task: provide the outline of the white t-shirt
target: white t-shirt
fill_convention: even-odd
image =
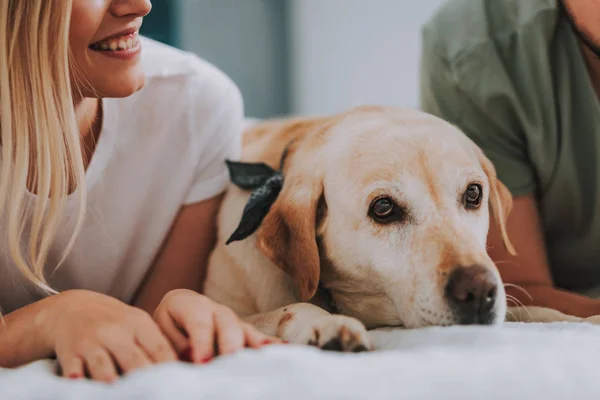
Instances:
[[[216,196],[225,189],[229,181],[225,160],[239,158],[243,117],[243,104],[239,90],[233,82],[215,67],[193,55],[143,37],[142,62],[147,75],[144,88],[130,97],[119,99],[103,98],[104,116],[102,130],[94,153],[86,172],[86,183],[88,194],[86,219],[73,249],[64,263],[48,280],[52,287],[58,290],[77,288],[97,291],[129,302],[152,265],[180,208]],[[0,244],[0,286],[0,307],[4,314],[44,297],[38,289],[27,283],[12,264],[5,242]],[[69,198],[63,227],[48,261],[48,275],[60,259],[65,245],[69,239],[77,210],[75,198]]]

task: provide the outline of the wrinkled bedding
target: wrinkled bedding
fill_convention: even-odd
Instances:
[[[257,351],[248,350],[235,355],[219,359],[206,366],[195,366],[184,363],[173,363],[154,367],[125,376],[115,384],[107,385],[84,380],[71,381],[54,376],[54,365],[49,361],[38,362],[13,370],[0,370],[0,399],[20,400],[49,399],[275,399],[438,399],[600,399],[600,327],[587,324],[554,323],[550,324],[507,324],[502,327],[438,327],[416,330],[383,329],[371,332],[379,351],[347,355],[321,351],[303,346],[274,346]]]

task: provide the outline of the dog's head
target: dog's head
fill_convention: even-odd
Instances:
[[[498,271],[485,250],[491,212],[501,230],[508,250],[513,251],[504,227],[512,202],[509,190],[497,179],[493,166],[480,149],[455,127],[437,118],[417,111],[385,108],[360,108],[346,114],[306,126],[312,127],[291,145],[284,167],[285,180],[282,190],[257,233],[257,243],[262,252],[295,280],[301,299],[308,300],[316,293],[319,283],[328,289],[339,312],[361,319],[368,327],[395,325],[410,327],[455,324],[493,324],[503,321],[506,308],[504,289]]]

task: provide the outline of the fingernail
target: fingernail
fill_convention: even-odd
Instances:
[[[77,374],[73,373],[74,374],[71,374],[67,377],[70,379],[78,379],[81,377]]]
[[[285,344],[289,344],[290,342],[286,340],[283,340],[282,343]]]
[[[201,360],[201,363],[204,364],[205,364],[211,361],[214,358],[211,356],[209,356]]]
[[[192,354],[191,347],[189,347],[187,348],[181,352],[179,357],[181,361],[190,362],[191,362],[192,359],[191,358]]]
[[[268,345],[272,344],[272,341],[268,339],[264,340],[261,343],[261,345]]]

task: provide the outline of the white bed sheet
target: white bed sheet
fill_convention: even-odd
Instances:
[[[550,324],[508,324],[500,328],[480,327],[456,327],[415,330],[382,330],[371,332],[380,350],[370,353],[343,355],[300,346],[277,346],[257,351],[247,351],[215,361],[205,366],[176,363],[157,366],[128,375],[115,384],[109,385],[82,380],[73,382],[53,375],[53,363],[46,361],[34,363],[15,370],[0,370],[0,399],[20,400],[47,399],[267,399],[448,399],[600,399],[600,327],[587,324],[554,323]]]

